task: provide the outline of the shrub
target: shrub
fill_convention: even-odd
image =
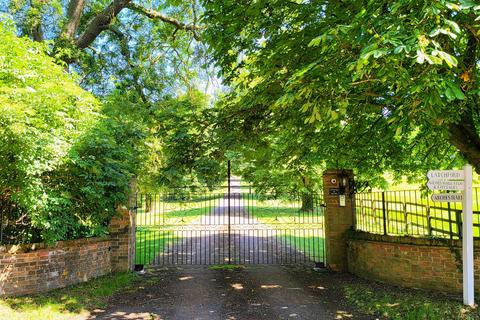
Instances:
[[[138,155],[135,140],[141,138],[143,128],[130,118],[118,115],[117,99],[103,106],[95,97],[81,88],[72,77],[46,54],[47,47],[25,38],[16,37],[14,31],[0,24],[0,221],[3,227],[3,242],[55,241],[104,234],[106,224],[114,213],[115,207],[126,202],[129,181],[133,177]]]

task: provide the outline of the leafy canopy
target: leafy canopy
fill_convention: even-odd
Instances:
[[[387,170],[392,170],[399,174],[422,171],[434,167],[449,167],[461,165],[465,159],[480,170],[480,141],[478,132],[478,51],[480,6],[471,1],[349,1],[345,2],[319,1],[206,1],[205,5],[205,20],[209,27],[205,33],[216,62],[221,68],[224,77],[233,90],[227,99],[246,112],[251,111],[269,113],[268,124],[287,133],[297,130],[310,131],[309,138],[298,145],[297,150],[302,150],[305,142],[309,148],[312,140],[321,147],[310,150],[317,158],[317,163],[335,167],[354,167],[367,178]],[[292,121],[291,117],[298,117],[303,121]]]

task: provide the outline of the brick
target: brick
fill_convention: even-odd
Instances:
[[[452,293],[460,293],[462,289],[462,274],[458,267],[457,262],[449,247],[438,244],[428,246],[424,245],[419,246],[414,243],[426,243],[424,239],[420,240],[409,240],[413,243],[401,243],[408,240],[402,239],[382,236],[382,241],[353,239],[348,239],[348,270],[353,273],[365,278],[389,283],[402,286],[420,288]],[[475,289],[480,293],[480,274],[477,273],[480,268],[480,255],[476,254],[474,263],[476,271],[475,278]],[[380,239],[377,237],[372,235],[372,239]]]

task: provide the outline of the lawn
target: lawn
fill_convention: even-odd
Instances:
[[[143,230],[141,229],[137,229],[136,236],[136,248],[135,263],[144,265],[151,264],[158,255],[162,252],[166,250],[177,241],[179,241],[182,239],[172,230],[160,230],[147,229]]]
[[[374,283],[366,284],[351,284],[344,288],[347,301],[360,311],[372,315],[372,319],[378,316],[394,320],[439,320],[480,319],[480,313],[478,309],[473,309],[462,305],[461,301],[453,297],[418,290],[397,288],[392,286],[385,286]]]
[[[383,220],[383,207],[385,207],[386,230],[388,234],[401,235],[426,236],[447,237],[457,237],[461,228],[461,213],[462,207],[461,203],[455,202],[451,203],[431,201],[430,196],[418,190],[410,190],[406,191],[388,191],[384,192],[384,201],[382,201],[382,192],[361,193],[356,195],[357,227],[362,230],[377,233],[384,233]],[[474,236],[480,237],[480,206],[478,202],[480,190],[479,188],[474,188],[473,196],[474,194],[473,204],[474,214],[473,218],[474,222]]]
[[[12,320],[46,320],[85,319],[91,310],[105,307],[108,297],[130,286],[138,280],[138,276],[132,273],[118,273],[101,277],[81,284],[66,288],[51,291],[47,293],[20,297],[4,298],[0,299],[0,318]]]
[[[173,225],[189,223],[199,218],[203,215],[207,215],[216,207],[220,204],[225,194],[220,194],[191,194],[182,196],[178,195],[174,196],[169,194],[161,195],[152,195],[150,201],[146,201],[144,196],[139,196],[137,203],[136,222],[138,226],[148,226],[155,227],[167,225]]]

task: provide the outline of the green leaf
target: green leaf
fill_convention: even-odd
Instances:
[[[449,54],[443,51],[438,51],[438,55],[446,62],[449,67],[457,66],[458,62],[456,58]]]
[[[460,28],[457,23],[451,20],[445,19],[445,23],[451,27],[455,33],[460,34],[461,32]]]
[[[461,3],[462,8],[467,9],[477,6],[477,3],[471,0],[460,0],[460,5]]]
[[[395,135],[396,137],[400,137],[402,133],[403,130],[401,126],[400,126],[396,128]]]
[[[452,90],[454,95],[457,99],[462,100],[466,99],[466,97],[465,95],[458,85],[454,83],[452,83],[451,82],[450,87]]]
[[[455,94],[452,88],[451,87],[447,87],[446,92],[445,90],[445,94],[446,96],[448,101],[451,101],[455,99]]]

